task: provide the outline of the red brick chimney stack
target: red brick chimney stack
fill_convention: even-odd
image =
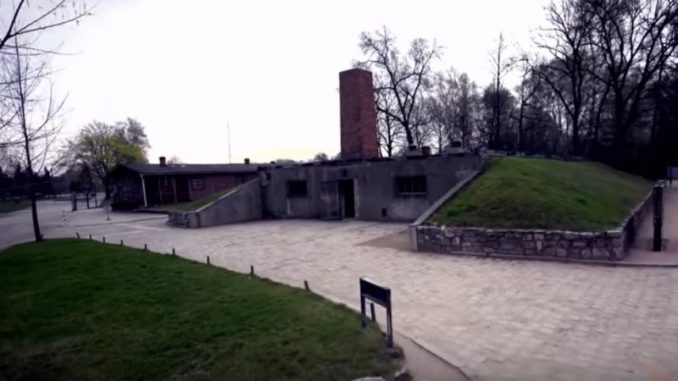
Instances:
[[[356,68],[339,73],[340,85],[340,113],[341,135],[341,159],[367,159],[379,157],[376,126],[376,114],[372,73],[366,70]]]

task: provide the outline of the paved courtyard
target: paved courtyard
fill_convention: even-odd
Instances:
[[[258,275],[299,287],[308,279],[312,291],[357,308],[358,278],[363,276],[392,287],[394,300],[394,326],[401,334],[412,338],[463,370],[473,380],[676,380],[678,374],[678,269],[604,267],[554,263],[458,257],[410,252],[403,248],[406,225],[363,222],[327,222],[294,220],[257,222],[196,230],[169,228],[163,215],[114,214],[109,222],[102,210],[94,210],[64,213],[69,204],[52,203],[41,204],[43,230],[47,238],[92,234],[98,241],[104,235],[109,242],[124,239],[125,244],[141,247],[147,242],[150,250],[169,253],[174,247],[179,255],[204,262],[208,255],[213,264],[245,273],[252,264]],[[30,215],[25,211],[0,218],[0,248],[30,238]]]

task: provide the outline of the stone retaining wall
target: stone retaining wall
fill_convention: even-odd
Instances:
[[[416,248],[421,251],[429,251],[443,253],[456,253],[482,255],[513,255],[529,257],[542,257],[566,259],[619,260],[625,257],[643,219],[652,214],[652,191],[646,198],[637,206],[618,229],[601,232],[580,232],[549,230],[504,229],[490,229],[470,227],[451,227],[423,224],[416,226]]]

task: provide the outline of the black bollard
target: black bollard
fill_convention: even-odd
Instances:
[[[655,185],[653,192],[654,229],[653,242],[653,251],[657,252],[662,250],[662,236],[663,214],[663,187],[660,185]]]

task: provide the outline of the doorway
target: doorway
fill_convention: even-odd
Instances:
[[[339,180],[339,193],[341,205],[342,218],[355,218],[356,213],[355,208],[354,179],[349,179],[345,180]]]

